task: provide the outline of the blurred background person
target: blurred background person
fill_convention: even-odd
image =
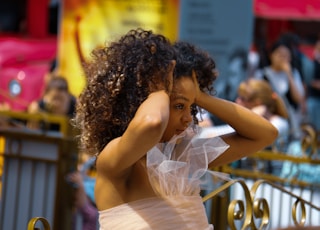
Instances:
[[[288,140],[289,134],[289,130],[288,113],[285,104],[281,98],[275,93],[271,87],[266,81],[252,78],[251,78],[239,84],[238,92],[238,96],[235,102],[251,110],[265,118],[273,124],[277,129],[279,133],[278,137],[274,145],[278,150],[284,151]]]
[[[275,151],[286,152],[289,143],[289,134],[290,128],[288,120],[288,113],[286,109],[286,106],[281,97],[276,94],[268,83],[264,80],[251,78],[239,84],[238,92],[238,96],[235,102],[247,108],[263,117],[273,124],[277,128],[278,132],[278,136],[273,145],[266,148],[268,150]],[[267,173],[271,173],[275,175],[279,175],[281,171],[282,167],[282,162],[275,161],[257,162],[253,162],[249,159],[245,158],[232,165],[235,167],[247,168],[251,167],[255,168],[260,171],[266,171]]]
[[[76,99],[69,91],[68,82],[64,77],[60,76],[51,76],[46,85],[43,97],[38,100],[32,102],[28,107],[27,111],[32,114],[39,113],[48,113],[54,115],[59,115],[66,116],[70,118],[74,117],[75,111]],[[60,124],[46,124],[43,122],[33,121],[29,121],[27,125],[29,128],[36,129],[41,129],[53,131],[60,131]]]
[[[305,91],[303,82],[300,74],[298,70],[292,64],[291,60],[292,56],[290,48],[283,42],[279,41],[274,43],[270,50],[269,57],[270,65],[256,71],[255,77],[267,81],[275,92],[280,96],[285,103],[289,115],[290,127],[290,132],[291,138],[295,139],[299,138],[301,133],[300,126],[305,108]]]
[[[292,55],[291,62],[292,66],[293,66],[298,70],[300,75],[303,82],[304,83],[309,80],[312,76],[313,72],[313,65],[312,61],[307,55],[302,52],[300,47],[301,45],[301,41],[300,37],[296,34],[291,32],[287,32],[282,34],[279,36],[279,41],[285,43],[290,50]]]
[[[314,68],[313,77],[310,82],[307,86],[307,97],[306,101],[307,105],[307,112],[309,121],[313,124],[317,131],[320,131],[320,39],[316,41],[314,52]]]
[[[279,133],[278,137],[274,144],[273,148],[284,152],[288,143],[289,139],[290,128],[288,118],[288,112],[285,104],[281,97],[280,98],[277,94],[267,82],[261,79],[249,78],[248,80],[242,81],[238,87],[237,92],[237,96],[235,102],[251,110],[270,121],[277,129]],[[229,125],[216,125],[207,121],[209,116],[204,116],[203,120],[205,125],[201,125],[201,121],[199,124],[203,127],[201,137],[210,137],[230,133],[234,131]]]

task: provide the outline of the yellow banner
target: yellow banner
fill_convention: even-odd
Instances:
[[[97,46],[106,44],[126,33],[131,29],[135,29],[139,27],[152,30],[156,33],[160,33],[166,36],[172,41],[176,40],[178,36],[179,0],[83,0],[63,0],[63,4],[60,27],[58,51],[59,73],[66,77],[69,82],[71,91],[74,95],[78,96],[85,84],[85,78],[81,64],[81,61],[90,59],[90,53],[93,48]]]

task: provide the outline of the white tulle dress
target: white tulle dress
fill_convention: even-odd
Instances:
[[[151,149],[147,154],[147,167],[149,180],[155,192],[159,196],[135,201],[123,204],[110,209],[104,210],[99,212],[99,216],[100,230],[115,229],[154,230],[209,230],[214,228],[209,224],[200,193],[201,188],[207,188],[208,183],[208,179],[212,180],[212,176],[207,175],[215,175],[221,178],[221,174],[208,170],[208,164],[225,151],[229,147],[220,137],[208,138],[198,138],[198,131],[190,127],[182,133],[173,137],[168,143],[161,143]]]

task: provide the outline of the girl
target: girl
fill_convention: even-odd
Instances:
[[[276,129],[266,120],[246,109],[231,102],[211,96],[209,91],[215,78],[214,62],[206,53],[200,52],[184,42],[181,47],[177,43],[174,48],[166,38],[148,31],[137,29],[130,32],[108,46],[93,51],[93,60],[87,68],[88,84],[80,96],[75,119],[81,129],[81,145],[89,152],[97,155],[96,165],[97,171],[95,198],[99,214],[100,229],[214,229],[208,222],[200,194],[200,179],[207,170],[209,162],[211,166],[218,166],[238,159],[256,151],[273,142],[277,135]],[[195,126],[197,107],[201,107],[231,125],[236,131],[229,135],[208,139],[198,139]]]

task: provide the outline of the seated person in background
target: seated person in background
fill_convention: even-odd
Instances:
[[[239,85],[238,92],[238,96],[236,99],[236,103],[241,105],[251,110],[257,114],[260,115],[270,121],[278,131],[278,137],[273,145],[279,150],[284,150],[283,147],[286,146],[289,136],[289,130],[288,113],[285,104],[281,98],[274,92],[269,84],[265,81],[251,78],[243,82]]]
[[[288,141],[290,128],[288,120],[288,113],[285,104],[281,98],[273,91],[271,87],[266,81],[251,78],[247,80],[242,82],[241,82],[238,88],[238,95],[235,102],[251,110],[257,114],[265,118],[271,122],[279,132],[278,137],[275,142],[273,147],[275,147],[279,150],[284,151]],[[210,128],[205,128],[202,130],[201,137],[208,137],[217,136],[222,134],[226,134],[234,132],[233,128],[227,124],[223,125],[213,126]]]
[[[272,89],[270,85],[265,81],[252,78],[243,82],[239,85],[238,92],[238,96],[236,99],[236,103],[245,107],[268,120],[278,131],[278,137],[274,142],[272,146],[266,148],[275,151],[286,152],[288,144],[289,138],[289,132],[290,128],[288,120],[288,115],[285,104],[282,99]],[[282,162],[276,161],[267,161],[265,165],[263,162],[253,162],[248,159],[242,159],[245,161],[239,161],[238,166],[234,164],[234,166],[239,167],[247,168],[251,165],[257,170],[262,171],[266,171],[267,173],[271,173],[278,176],[282,167]]]
[[[28,110],[29,113],[47,113],[55,115],[63,115],[72,118],[75,112],[76,98],[70,94],[68,87],[68,83],[66,79],[60,76],[52,76],[48,82],[45,89],[44,94],[42,98],[36,101],[34,101],[29,105]],[[60,130],[59,124],[47,124],[47,125],[42,122],[31,121],[27,124],[29,128],[38,129],[40,128],[45,130],[56,131]]]

